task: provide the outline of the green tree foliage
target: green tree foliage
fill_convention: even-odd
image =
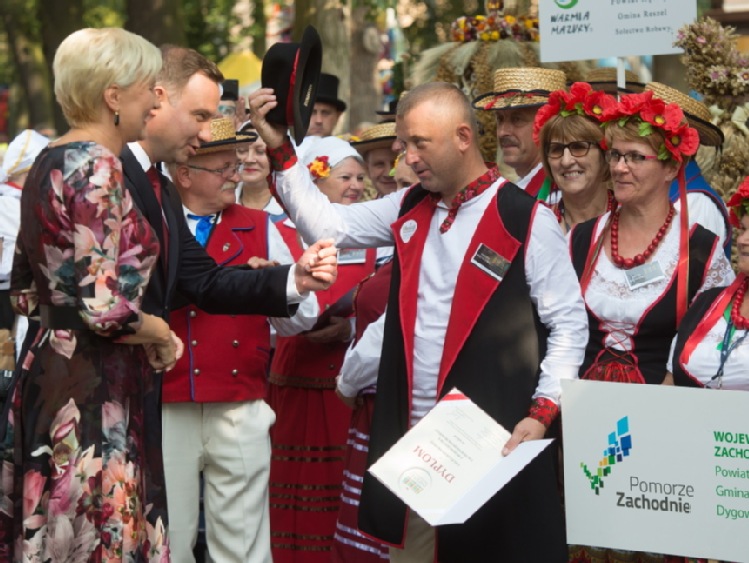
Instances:
[[[185,33],[188,46],[197,50],[209,59],[218,62],[231,52],[233,46],[243,38],[250,35],[252,29],[239,29],[237,34],[231,32],[241,23],[234,13],[236,0],[182,0],[185,25]]]

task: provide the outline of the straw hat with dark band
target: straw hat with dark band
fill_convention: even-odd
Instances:
[[[203,155],[224,150],[231,149],[235,145],[243,143],[251,143],[257,140],[258,136],[256,132],[248,132],[237,133],[234,128],[234,121],[225,117],[215,119],[210,122],[211,142],[202,143],[196,151],[196,155]]]
[[[533,68],[507,68],[496,70],[494,74],[494,91],[481,95],[474,100],[472,104],[474,108],[482,110],[504,110],[539,106],[547,103],[550,92],[566,88],[566,77],[563,71],[551,69]]]
[[[619,88],[618,85],[617,69],[613,67],[597,67],[586,74],[584,81],[592,85],[594,90],[600,90],[612,95],[620,93],[641,93],[645,87],[643,83],[639,81],[639,77],[633,71],[625,70],[625,88]]]
[[[697,130],[701,144],[707,146],[712,146],[717,147],[723,145],[724,137],[722,130],[711,123],[711,114],[708,108],[704,104],[685,94],[678,90],[657,82],[652,82],[645,85],[645,90],[652,91],[654,97],[662,100],[667,103],[676,103],[682,110],[690,126]]]
[[[359,141],[352,141],[351,144],[363,157],[369,151],[379,148],[386,148],[390,149],[396,137],[396,126],[395,122],[386,122],[372,126],[365,130],[359,137]]]

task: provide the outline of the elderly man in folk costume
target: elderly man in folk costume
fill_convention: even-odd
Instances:
[[[198,530],[199,478],[203,473],[203,493],[209,551],[217,561],[271,562],[268,493],[270,461],[269,430],[277,417],[264,400],[270,352],[270,331],[267,317],[257,315],[210,315],[193,304],[178,304],[171,314],[172,327],[185,343],[186,352],[172,371],[165,374],[163,382],[163,417],[164,461],[170,519],[171,551],[177,561],[191,561]],[[203,143],[186,163],[169,165],[169,171],[182,202],[186,222],[200,244],[220,266],[258,267],[295,261],[268,213],[234,203],[239,163],[236,149],[257,139],[256,133],[235,134],[233,119],[221,118],[211,121],[211,142]],[[294,317],[270,319],[281,335],[291,335],[313,327],[319,312],[314,293],[304,299]]]
[[[564,72],[560,70],[535,68],[509,68],[494,71],[494,90],[479,96],[472,102],[475,109],[496,112],[496,130],[497,142],[503,162],[515,171],[518,177],[515,184],[532,196],[540,200],[549,202],[553,199],[551,178],[547,178],[541,160],[541,148],[536,145],[533,138],[533,125],[537,111],[546,103],[551,92],[566,88],[566,78]]]

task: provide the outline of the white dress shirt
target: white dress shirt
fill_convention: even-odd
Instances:
[[[552,211],[541,205],[534,216],[525,257],[525,278],[540,319],[550,330],[546,355],[541,363],[541,376],[533,398],[546,398],[558,403],[561,392],[561,379],[575,379],[583,359],[588,334],[587,319],[577,278],[572,266],[564,240]],[[448,207],[440,201],[432,218],[420,266],[414,344],[412,423],[416,422],[435,404],[437,397],[437,377],[459,269],[478,222],[504,180],[500,179],[486,191],[462,205],[450,230],[443,234],[439,233],[439,226],[447,216]],[[406,189],[378,199],[348,206],[333,204],[315,187],[306,168],[297,163],[286,170],[276,172],[276,188],[304,240],[333,237],[339,246],[350,249],[394,245],[391,224],[397,219]]]

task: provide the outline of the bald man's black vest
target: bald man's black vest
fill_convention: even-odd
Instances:
[[[484,306],[469,333],[440,391],[440,397],[456,386],[509,431],[527,415],[539,380],[539,365],[545,354],[548,330],[540,321],[525,278],[525,256],[530,225],[536,209],[536,200],[508,182],[498,192],[496,202],[504,228],[521,244],[500,284]],[[548,449],[527,467],[464,524],[438,527],[439,563],[478,561],[560,563],[567,560],[563,521],[553,461],[554,447]],[[393,270],[369,451],[368,466],[378,459],[408,430],[410,409],[405,352],[399,305],[399,289],[401,281],[401,258],[396,254]],[[403,540],[406,505],[367,472],[364,482],[359,515],[360,530],[391,544],[400,545]],[[405,196],[400,215],[404,216],[430,195],[417,185]],[[493,233],[489,233],[485,244],[491,248]],[[473,230],[465,236],[473,237]]]

